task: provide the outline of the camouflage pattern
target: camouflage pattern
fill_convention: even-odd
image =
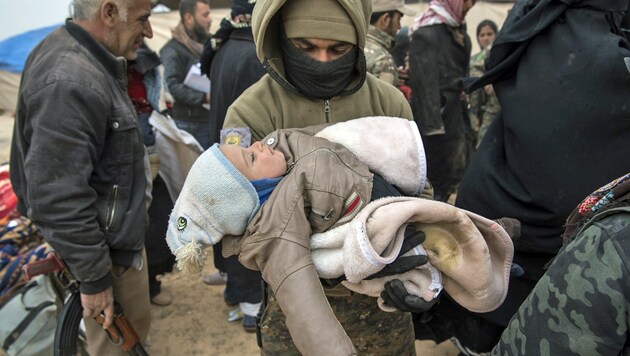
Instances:
[[[370,24],[368,31],[365,48],[365,54],[367,66],[367,71],[382,80],[392,85],[397,86],[398,84],[398,71],[393,57],[390,52],[394,45],[394,38],[390,35]]]
[[[630,355],[630,269],[630,206],[605,211],[593,217],[578,234],[576,238],[559,253],[557,258],[512,319],[492,353],[494,355]]]
[[[470,107],[469,112],[472,126],[477,132],[477,145],[480,143],[490,124],[497,116],[500,111],[500,105],[496,95],[488,95],[483,88],[470,93],[469,102]],[[470,64],[470,77],[481,77],[485,72],[484,62],[490,51],[490,45],[488,47],[471,57]]]
[[[328,297],[330,306],[346,332],[351,339],[359,355],[415,355],[415,341],[412,324],[411,314],[397,311],[391,313],[382,311],[378,306],[375,298],[353,293],[349,296],[339,297]],[[300,356],[299,352],[293,343],[284,321],[284,316],[274,297],[270,294],[268,303],[263,313],[260,325],[262,339],[261,354],[271,356]]]

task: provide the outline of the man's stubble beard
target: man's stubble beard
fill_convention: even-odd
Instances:
[[[196,38],[197,42],[201,43],[205,43],[210,36],[208,29],[204,29],[196,20],[193,25],[193,31],[194,35]]]

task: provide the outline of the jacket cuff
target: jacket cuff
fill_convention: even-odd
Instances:
[[[105,290],[112,285],[112,280],[109,272],[105,276],[97,280],[88,282],[80,282],[80,291],[82,294],[91,295],[96,294]]]

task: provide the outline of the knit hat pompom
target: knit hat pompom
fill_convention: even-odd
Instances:
[[[348,13],[337,0],[292,0],[285,3],[282,8],[282,14],[283,24],[288,38],[315,38],[341,41],[357,45],[357,32],[355,26]]]
[[[175,254],[178,266],[182,271],[197,275],[202,271],[205,258],[203,248],[217,243],[226,235],[233,235],[238,236],[244,233],[248,223],[260,207],[258,195],[253,185],[234,166],[219,149],[219,145],[215,144],[201,155],[195,162],[189,172],[180,194],[170,215],[166,239],[171,251]]]

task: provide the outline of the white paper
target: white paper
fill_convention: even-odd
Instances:
[[[200,64],[198,63],[191,66],[190,70],[188,72],[184,81],[184,85],[204,93],[209,94],[210,90],[210,81],[207,76],[201,74]]]

